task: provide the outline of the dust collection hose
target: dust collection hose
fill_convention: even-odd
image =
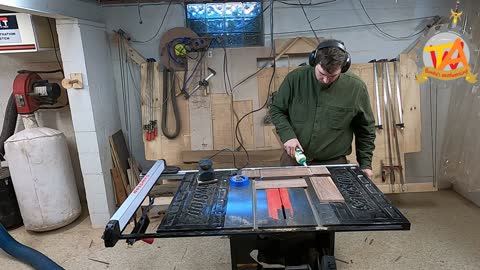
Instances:
[[[34,268],[38,270],[50,270],[63,269],[63,268],[43,254],[16,241],[8,232],[0,222],[0,248],[13,257],[18,260],[22,262],[30,265]]]
[[[181,123],[178,106],[176,98],[175,87],[175,71],[170,72],[167,68],[164,68],[163,73],[163,95],[162,118],[161,127],[162,129],[163,135],[169,139],[174,139],[179,135],[181,127]],[[170,99],[172,104],[175,121],[175,128],[173,133],[170,133],[167,126],[168,99]],[[167,95],[170,94],[170,97]]]
[[[16,126],[17,121],[17,117],[18,115],[15,101],[13,93],[12,92],[9,99],[5,110],[5,114],[2,131],[0,137],[0,160],[4,160],[5,149],[4,148],[4,143],[8,138],[14,134]]]

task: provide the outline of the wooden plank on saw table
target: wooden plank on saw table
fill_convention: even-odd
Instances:
[[[318,198],[321,203],[340,202],[345,202],[345,200],[338,189],[333,181],[330,177],[310,177],[310,180],[314,188]]]
[[[310,176],[310,173],[307,168],[299,167],[297,168],[282,168],[262,169],[260,172],[262,178],[287,177],[293,177]]]
[[[233,147],[233,138],[234,138],[232,122],[232,103],[231,96],[224,94],[212,94],[212,114],[213,140],[214,150],[219,150],[227,148],[232,149]]]
[[[240,173],[242,175],[248,176],[250,178],[259,178],[260,176],[260,170],[258,169],[242,169]]]
[[[255,187],[257,190],[262,189],[285,188],[305,188],[309,186],[307,184],[304,178],[298,178],[296,179],[292,179],[272,180],[259,180],[255,181]]]
[[[329,176],[331,175],[327,167],[323,166],[319,167],[309,167],[310,170],[313,175],[325,175]]]

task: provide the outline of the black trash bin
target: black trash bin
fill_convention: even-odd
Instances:
[[[18,204],[15,194],[12,182],[8,168],[0,168],[0,222],[6,229],[15,228],[21,226],[23,223]]]

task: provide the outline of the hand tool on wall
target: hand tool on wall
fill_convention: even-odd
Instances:
[[[383,128],[383,123],[382,118],[380,104],[379,89],[378,78],[377,65],[377,61],[375,58],[368,63],[373,63],[373,67],[374,79],[375,86],[374,90],[375,96],[376,106],[377,122],[375,126],[376,128],[381,129]]]
[[[209,67],[207,67],[207,68],[210,73],[208,76],[198,82],[198,85],[189,93],[187,93],[187,98],[191,96],[202,87],[206,88],[205,89],[205,91],[204,95],[206,96],[208,92],[209,82],[209,81],[212,77],[216,75],[216,71]]]
[[[398,118],[399,122],[395,125],[401,127],[402,129],[404,128],[403,111],[403,107],[401,97],[400,79],[399,72],[400,72],[399,67],[400,62],[396,60],[398,59],[393,59],[390,61],[394,63],[394,75],[396,91],[395,96],[397,103]]]
[[[388,156],[389,166],[388,164],[389,172],[390,184],[392,188],[392,192],[395,192],[395,175],[393,167],[393,157],[391,141],[389,114],[389,106],[387,88],[387,82],[389,85],[389,80],[387,79],[387,75],[388,65],[387,61],[385,60],[386,59],[378,61],[383,63],[383,93],[384,105],[385,119],[387,135]]]
[[[396,168],[399,172],[400,182],[402,191],[405,191],[404,184],[404,179],[402,162],[401,157],[401,150],[399,144],[398,137],[396,120],[394,114],[393,116],[394,108],[394,103],[392,99],[392,93],[389,69],[388,66],[388,62],[385,62],[386,77],[388,89],[388,99],[392,113],[392,125],[393,137],[395,145],[396,151],[396,157],[398,165],[394,167],[390,168],[392,169],[391,173],[394,174]],[[389,125],[386,129],[390,129]]]

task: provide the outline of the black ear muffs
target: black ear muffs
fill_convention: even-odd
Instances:
[[[336,40],[328,40],[323,42],[322,42],[317,46],[316,50],[312,51],[309,57],[309,65],[313,67],[315,67],[317,63],[317,54],[319,50],[326,48],[334,47],[339,49],[345,52],[345,58],[343,63],[342,64],[341,72],[343,73],[347,72],[351,65],[351,57],[349,53],[347,51],[345,46],[343,42]]]

